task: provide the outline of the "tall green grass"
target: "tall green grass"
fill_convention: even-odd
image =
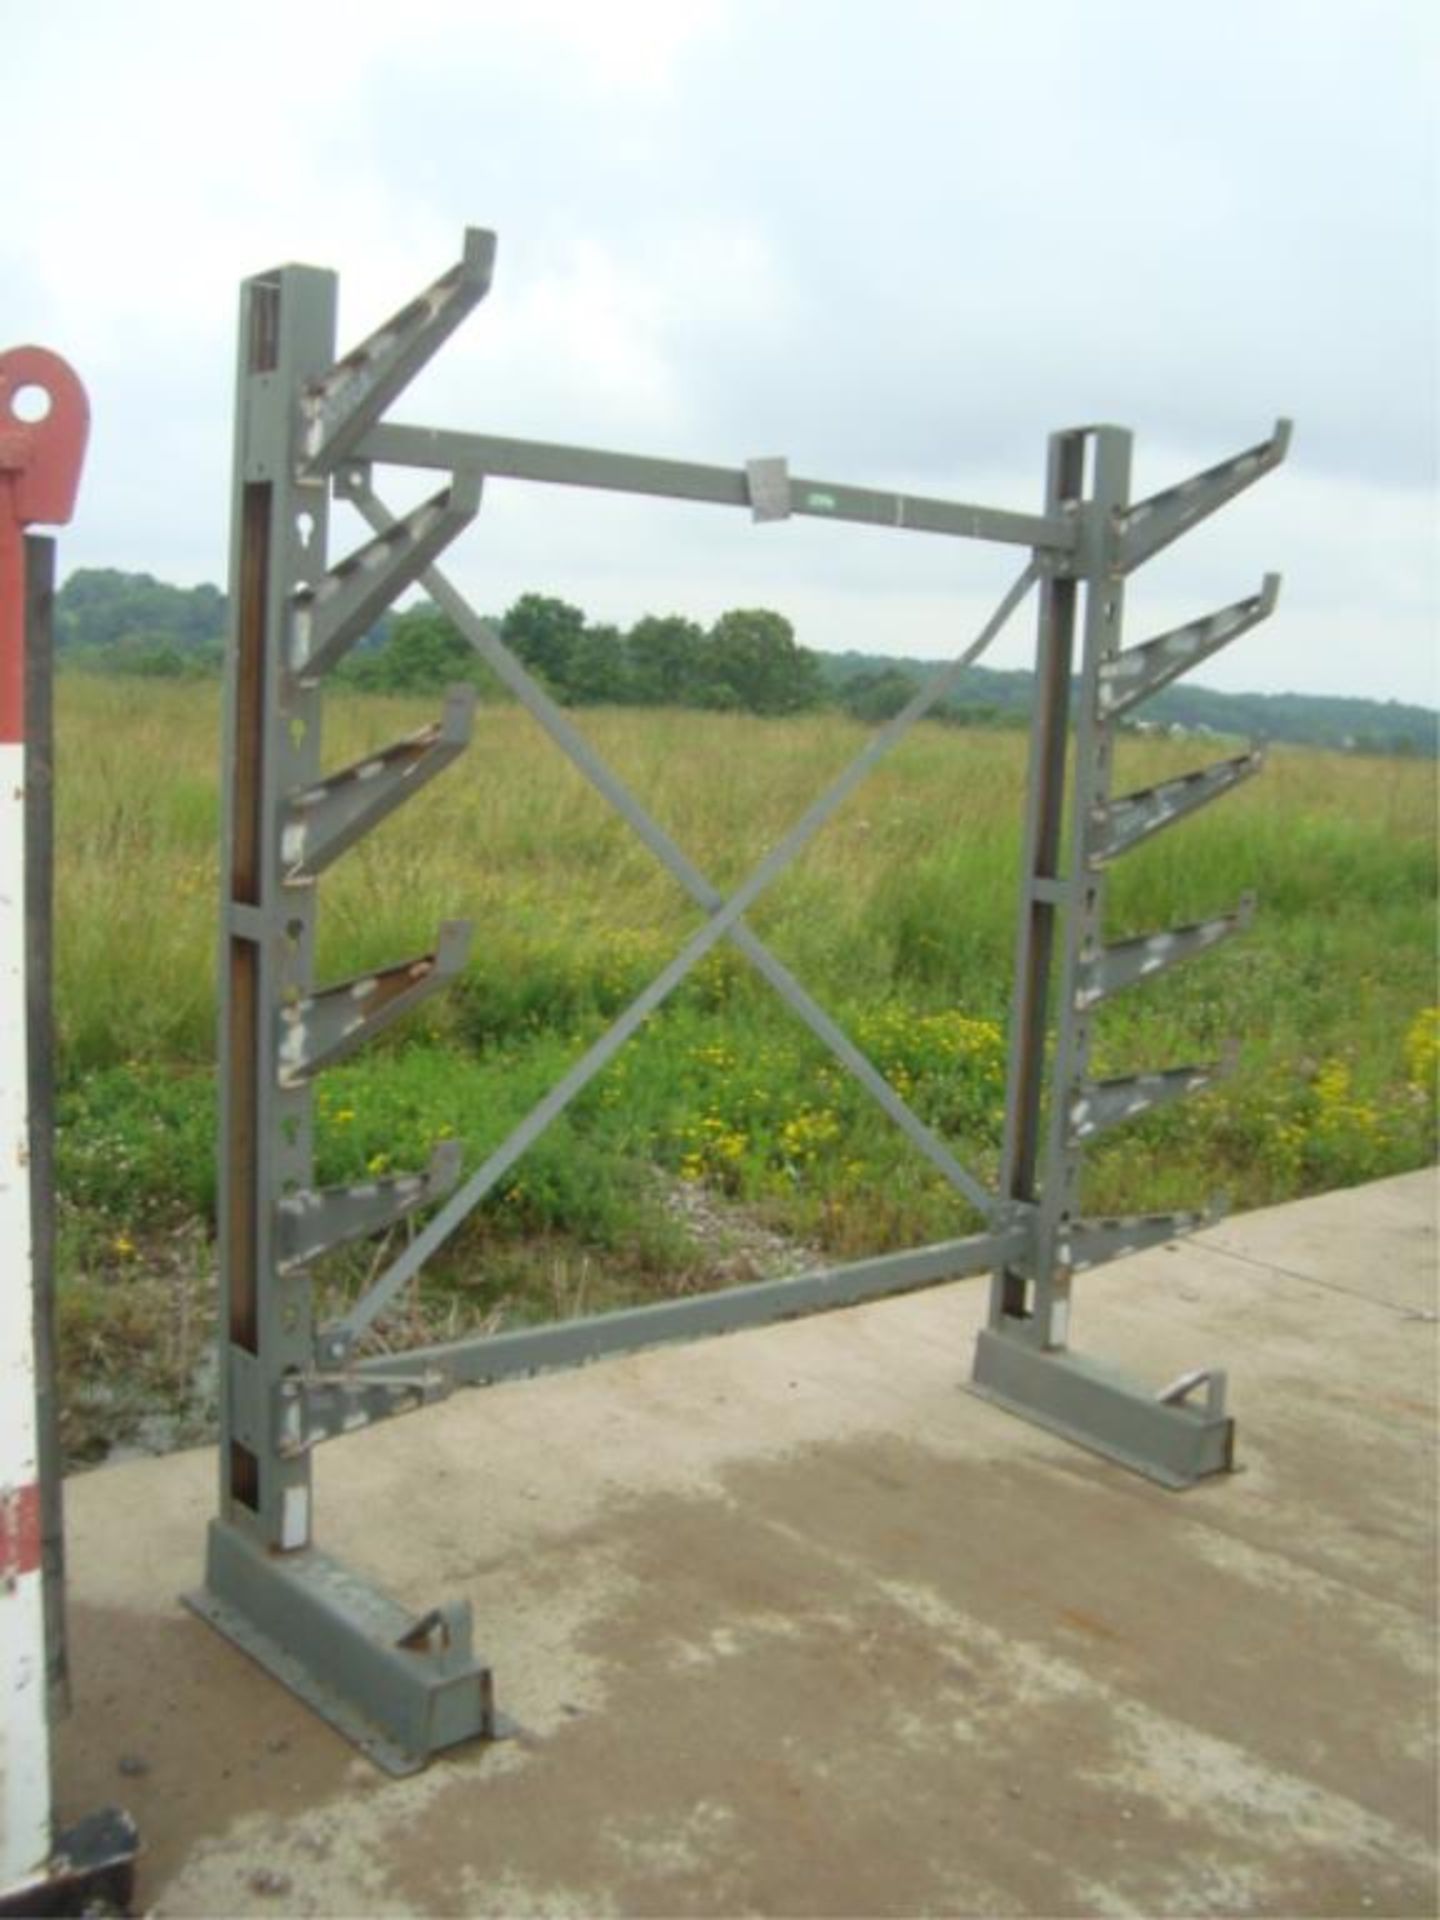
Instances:
[[[1118,865],[1110,892],[1112,937],[1206,917],[1254,889],[1262,912],[1251,936],[1119,999],[1100,1016],[1096,1065],[1110,1073],[1209,1058],[1233,1031],[1242,1043],[1240,1074],[1221,1091],[1115,1133],[1095,1156],[1087,1195],[1100,1207],[1186,1204],[1221,1186],[1249,1205],[1420,1164],[1434,1152],[1434,1103],[1423,1042],[1434,997],[1435,769],[1415,762],[1280,750],[1262,777]],[[323,1178],[420,1161],[435,1138],[453,1133],[473,1163],[702,921],[678,885],[520,712],[489,708],[463,760],[340,863],[322,885],[320,974],[338,978],[427,949],[441,919],[470,916],[477,927],[467,974],[383,1047],[325,1077],[318,1140]],[[220,721],[213,688],[71,676],[58,684],[58,1001],[67,1191],[97,1259],[144,1221],[209,1210]],[[657,1285],[684,1257],[654,1195],[653,1168],[727,1194],[792,1232],[845,1251],[953,1231],[966,1218],[952,1196],[730,949],[718,952],[498,1192],[476,1230],[494,1272],[500,1249],[541,1234],[606,1249]],[[1025,765],[1023,736],[920,726],[856,794],[750,915],[751,923],[980,1174],[997,1164]],[[860,747],[862,731],[834,715],[781,720],[634,710],[586,713],[584,725],[601,752],[719,888],[735,886]],[[342,694],[327,702],[327,761],[342,764],[430,718],[429,705]],[[1118,753],[1117,788],[1152,783],[1208,757],[1195,743],[1125,740]]]

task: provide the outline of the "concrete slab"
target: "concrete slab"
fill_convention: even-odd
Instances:
[[[1244,1471],[1185,1495],[1166,1494],[962,1392],[985,1290],[978,1283],[459,1398],[323,1452],[318,1465],[321,1541],[419,1608],[464,1593],[523,1739],[447,1758],[402,1783],[381,1775],[174,1600],[197,1580],[215,1470],[208,1453],[131,1463],[83,1477],[68,1488],[76,1710],[57,1743],[62,1816],[120,1799],[140,1820],[143,1902],[161,1914],[1434,1914],[1436,1910],[1435,1180],[1425,1173],[1251,1217],[1083,1278],[1075,1341],[1160,1383],[1191,1363],[1229,1366]]]

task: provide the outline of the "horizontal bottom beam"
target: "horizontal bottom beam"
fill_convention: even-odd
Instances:
[[[914,1291],[988,1270],[1019,1257],[1028,1242],[1024,1227],[988,1233],[793,1276],[506,1333],[379,1356],[359,1363],[355,1374],[380,1373],[388,1377],[438,1371],[457,1384],[484,1385],[510,1378],[583,1365],[600,1358],[665,1343],[690,1340],[859,1304],[866,1300]]]
[[[972,1382],[973,1392],[1028,1420],[1172,1489],[1185,1489],[1208,1476],[1233,1470],[1234,1424],[1219,1405],[1196,1406],[1160,1398],[1116,1369],[1066,1350],[1046,1351],[999,1331],[984,1330],[978,1338]]]
[[[347,1568],[313,1548],[275,1554],[221,1520],[210,1522],[205,1588],[184,1596],[186,1604],[296,1694],[386,1771],[397,1776],[417,1771],[437,1752],[469,1740],[498,1738],[512,1730],[494,1708],[491,1670],[473,1659],[469,1604],[439,1610],[419,1620]]]

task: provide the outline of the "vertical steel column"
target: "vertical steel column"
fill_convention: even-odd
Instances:
[[[311,1451],[317,1439],[422,1403],[438,1389],[406,1380],[393,1390],[318,1372],[309,1264],[348,1234],[378,1228],[429,1195],[434,1179],[420,1175],[322,1192],[313,1182],[313,1075],[454,973],[463,956],[466,929],[450,927],[436,953],[318,993],[312,975],[318,871],[461,748],[472,702],[464,697],[442,723],[325,780],[320,777],[321,680],[324,671],[442,540],[474,514],[478,484],[418,510],[399,538],[326,569],[331,471],[305,444],[319,397],[350,380],[372,394],[360,357],[335,365],[336,278],[332,273],[290,266],[244,284],[241,307],[231,579],[232,621],[224,706],[218,1210],[222,1366],[219,1517],[209,1527],[205,1583],[187,1602],[393,1772],[414,1771],[437,1749],[500,1731],[488,1668],[473,1657],[469,1607],[449,1604],[416,1616],[311,1546]],[[398,318],[396,330],[435,311],[422,300]]]
[[[1023,1258],[998,1272],[992,1285],[988,1328],[978,1338],[973,1381],[976,1392],[1171,1486],[1184,1486],[1232,1464],[1233,1424],[1224,1411],[1224,1376],[1199,1369],[1157,1394],[1105,1364],[1068,1351],[1072,1280],[1077,1268],[1191,1228],[1198,1216],[1155,1216],[1134,1221],[1083,1222],[1078,1209],[1088,1103],[1113,1105],[1113,1119],[1193,1088],[1207,1077],[1191,1070],[1097,1088],[1088,1078],[1093,1009],[1101,994],[1081,990],[1083,973],[1103,955],[1104,865],[1116,846],[1110,790],[1113,729],[1101,686],[1120,661],[1132,439],[1126,430],[1105,426],[1058,434],[1051,443],[1047,510],[1075,513],[1079,532],[1074,554],[1040,559],[1050,569],[1041,606],[1002,1178],[1006,1195],[1029,1212],[1030,1242]],[[1159,820],[1182,810],[1167,800],[1153,810]],[[1189,1403],[1200,1386],[1208,1388],[1203,1406]],[[1080,638],[1078,682],[1074,681],[1077,626]]]
[[[1092,1016],[1076,1004],[1076,976],[1080,955],[1100,943],[1103,914],[1104,874],[1090,867],[1088,824],[1109,796],[1112,735],[1097,717],[1097,685],[1102,662],[1115,658],[1120,648],[1124,589],[1118,563],[1119,524],[1129,495],[1132,437],[1126,430],[1106,426],[1072,438],[1088,443],[1089,485],[1080,513],[1080,537],[1074,563],[1083,586],[1083,627],[1071,774],[1070,829],[1063,881],[1064,940],[1059,960],[1055,1040],[1039,1196],[1032,1317],[1036,1345],[1059,1350],[1068,1344],[1071,1270],[1066,1251],[1067,1230],[1077,1218],[1082,1154],[1070,1131],[1070,1091],[1087,1070]]]
[[[1057,924],[1064,903],[1060,872],[1069,732],[1070,689],[1078,595],[1074,553],[1037,552],[1036,563],[1043,573],[1038,619],[1035,688],[1028,758],[1026,812],[1008,1060],[1001,1191],[1013,1202],[1032,1210],[1040,1200],[1039,1173],[1047,1066],[1050,986]],[[1084,479],[1084,434],[1062,431],[1049,441],[1045,513],[1079,515]],[[1031,1337],[1034,1285],[1025,1272],[1009,1266],[998,1273],[991,1288],[990,1323]]]
[[[231,600],[234,628],[225,691],[223,899],[219,962],[221,1093],[218,1220],[221,1303],[221,1515],[267,1548],[294,1551],[310,1541],[309,1455],[281,1458],[274,1444],[268,1392],[283,1374],[309,1365],[313,1335],[310,1280],[304,1267],[285,1271],[276,1255],[277,1207],[282,1196],[312,1186],[312,1094],[308,1083],[281,1086],[273,1060],[283,1009],[310,991],[314,929],[314,886],[285,884],[280,865],[283,796],[314,783],[319,771],[320,695],[291,672],[284,644],[295,592],[315,587],[325,570],[329,492],[324,482],[299,477],[297,394],[329,368],[335,357],[336,280],[332,273],[291,266],[243,285],[237,389]]]
[[[1098,940],[1103,907],[1103,878],[1088,870],[1085,822],[1108,795],[1110,735],[1096,717],[1096,686],[1101,663],[1119,651],[1124,590],[1117,565],[1118,528],[1128,497],[1132,436],[1119,428],[1062,431],[1050,440],[1045,512],[1074,515],[1079,537],[1073,553],[1036,556],[1046,571],[1040,606],[1007,1085],[1002,1189],[1014,1202],[1034,1210],[1032,1248],[1024,1270],[1005,1268],[991,1289],[989,1324],[1041,1349],[1064,1349],[1068,1340],[1070,1269],[1058,1256],[1062,1236],[1076,1209],[1081,1155],[1068,1137],[1066,1092],[1088,1060],[1089,1020],[1076,1006],[1075,975],[1079,955]],[[1081,634],[1080,687],[1067,801],[1067,769],[1077,626]],[[1059,974],[1052,1045],[1051,994],[1057,965]]]

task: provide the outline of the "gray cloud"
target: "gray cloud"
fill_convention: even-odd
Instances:
[[[454,254],[466,220],[500,229],[500,272],[492,299],[399,409],[405,416],[730,462],[781,451],[803,470],[1026,506],[1036,497],[1047,432],[1098,417],[1136,427],[1140,484],[1160,485],[1259,437],[1282,410],[1299,421],[1294,464],[1166,575],[1157,597],[1218,602],[1248,589],[1256,563],[1290,573],[1284,617],[1224,660],[1226,680],[1429,695],[1435,582],[1425,516],[1435,479],[1436,261],[1429,11],[1418,5],[1219,0],[1189,12],[1123,0],[1089,4],[728,5],[503,6],[419,0],[406,19],[361,4],[330,15],[258,7],[248,35],[154,0],[120,14],[97,3],[59,5],[22,48],[13,84],[26,148],[37,147],[61,61],[84,148],[57,162],[0,235],[0,287],[11,323],[71,351],[94,389],[98,429],[84,506],[66,556],[203,578],[222,572],[235,282],[278,258],[307,257],[342,269],[347,332],[372,322]],[[697,604],[732,581],[750,597],[795,589],[837,645],[919,621],[923,652],[945,645],[945,594],[971,595],[999,560],[863,537],[826,545],[683,511],[497,505],[469,564],[495,586],[562,587],[600,612],[688,591]],[[1363,620],[1364,658],[1344,639]]]

